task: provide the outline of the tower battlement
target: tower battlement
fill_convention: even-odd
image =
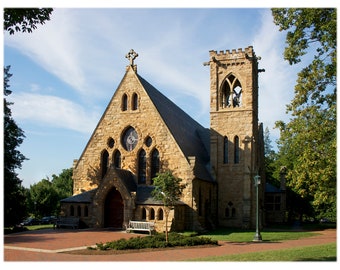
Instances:
[[[255,56],[255,54],[252,46],[249,46],[243,50],[242,48],[235,49],[229,50],[224,51],[222,50],[218,52],[214,50],[211,50],[209,51],[211,59],[213,57],[218,58],[222,58],[226,60],[228,59],[243,58],[251,58]]]

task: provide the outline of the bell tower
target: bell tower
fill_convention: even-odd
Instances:
[[[256,56],[252,46],[243,49],[222,51],[210,51],[210,61],[203,65],[210,65],[210,127],[211,133],[210,142],[211,172],[218,184],[218,221],[220,226],[249,228],[255,225],[255,194],[253,177],[261,172],[261,149],[263,143],[261,127],[258,122],[258,73],[265,70],[258,70],[258,63],[259,57]],[[263,187],[261,193],[263,196]]]

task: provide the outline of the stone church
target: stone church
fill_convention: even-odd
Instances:
[[[201,231],[219,226],[226,227],[254,228],[256,219],[256,191],[254,185],[255,175],[261,176],[262,182],[259,186],[259,202],[261,210],[264,204],[264,168],[263,129],[258,120],[258,73],[262,71],[258,66],[258,58],[251,46],[244,49],[221,51],[210,51],[209,61],[203,64],[210,67],[210,128],[203,127],[164,95],[138,73],[135,59],[138,55],[133,49],[125,56],[129,61],[126,72],[79,158],[73,163],[73,196],[65,199],[61,200],[61,216],[78,216],[84,226],[95,228],[125,228],[130,220],[155,222],[156,231],[165,231],[165,211],[161,202],[152,198],[153,179],[158,173],[169,170],[186,184],[180,200],[170,212],[168,227],[176,231],[190,230]]]

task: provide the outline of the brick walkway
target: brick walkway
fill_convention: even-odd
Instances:
[[[273,243],[264,241],[260,243],[242,243],[220,242],[221,246],[215,247],[173,249],[157,251],[129,253],[109,255],[80,255],[61,253],[58,252],[91,246],[101,242],[103,243],[117,239],[135,237],[137,234],[130,234],[123,232],[104,230],[52,230],[47,230],[33,231],[8,235],[4,236],[4,262],[33,261],[106,261],[131,262],[182,261],[190,259],[231,254],[254,252],[268,250],[276,250],[295,247],[315,245],[336,242],[336,229],[330,229],[322,231],[318,231],[320,235],[298,240],[291,240]]]

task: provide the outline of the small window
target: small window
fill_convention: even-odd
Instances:
[[[161,208],[160,208],[158,211],[158,220],[163,220],[163,214],[164,216],[163,211]]]
[[[147,136],[145,140],[145,144],[148,148],[149,147],[152,145],[152,138],[149,136]]]
[[[88,217],[88,208],[87,204],[84,208],[84,216],[87,217]]]
[[[116,150],[114,154],[114,164],[115,168],[119,168],[120,170],[121,166],[121,154],[119,150]]]
[[[128,98],[126,94],[125,93],[122,97],[122,106],[121,104],[122,108],[122,111],[126,111],[128,108]]]
[[[226,164],[229,162],[228,159],[228,155],[229,151],[228,146],[228,137],[224,137],[224,142],[223,157],[223,163]]]
[[[139,153],[138,158],[138,183],[141,184],[145,184],[146,182],[146,154],[145,150],[142,149]]]
[[[146,220],[146,210],[144,207],[142,210],[142,220]]]
[[[80,217],[81,217],[81,206],[77,206],[77,216]]]
[[[160,166],[160,162],[159,153],[157,149],[155,149],[152,151],[151,158],[151,184],[153,184],[153,183],[152,179],[156,177],[159,172]]]
[[[115,143],[114,139],[111,137],[110,137],[107,142],[107,144],[109,148],[113,148],[113,147]]]
[[[70,207],[70,216],[74,216],[74,207],[72,204]]]
[[[108,170],[109,164],[108,166],[109,158],[109,154],[107,150],[103,150],[101,156],[101,178],[103,179],[105,176]]]
[[[132,110],[137,110],[138,108],[138,96],[135,92],[132,97]]]
[[[228,218],[235,218],[236,216],[236,208],[235,208],[233,203],[230,201],[229,201],[225,209],[225,217]]]
[[[154,220],[155,218],[155,211],[152,207],[150,210],[150,220]]]
[[[235,136],[234,141],[234,163],[237,164],[240,162],[240,154],[239,141],[239,137],[237,136]]]

